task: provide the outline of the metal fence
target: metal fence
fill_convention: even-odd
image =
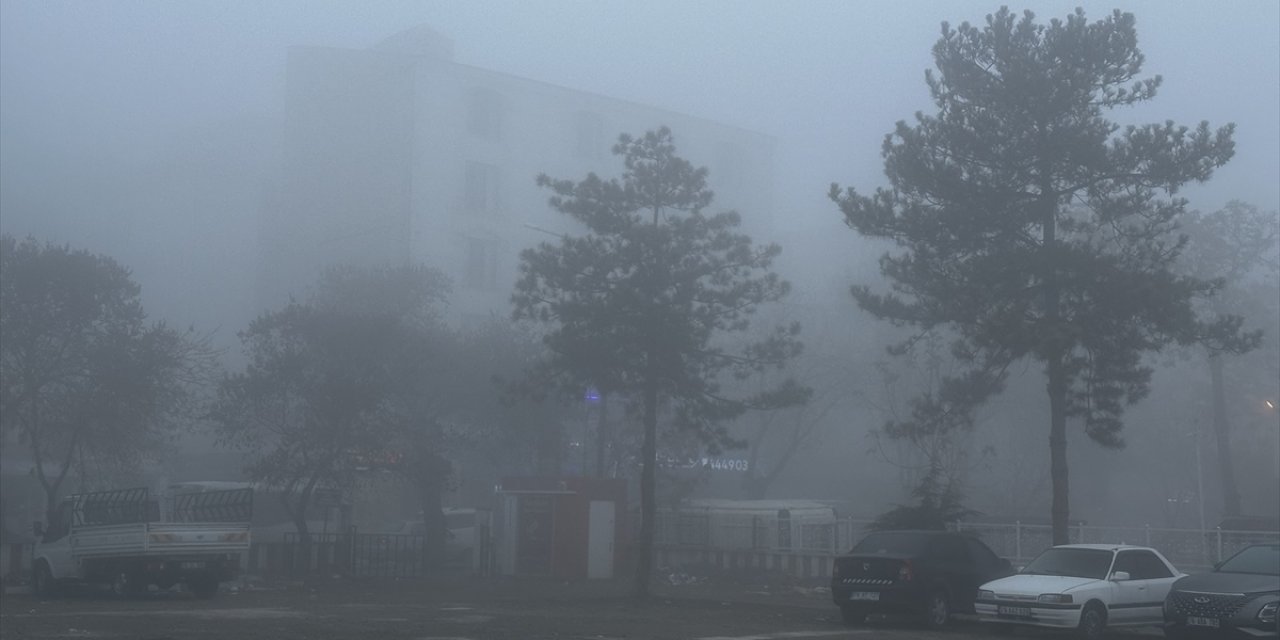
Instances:
[[[1245,531],[1214,529],[1176,529],[1135,526],[1076,525],[1069,527],[1069,542],[1075,544],[1095,543],[1112,544],[1129,544],[1153,547],[1161,552],[1180,570],[1190,572],[1205,570],[1248,545],[1267,542],[1273,543],[1280,542],[1280,531]],[[1052,530],[1050,525],[1029,525],[1016,523],[956,523],[951,529],[975,535],[1001,556],[1007,558],[1016,565],[1027,562],[1044,549],[1052,545]]]
[[[788,527],[779,525],[778,519],[765,516],[754,516],[740,520],[714,519],[703,513],[659,513],[655,523],[655,544],[665,548],[764,554],[822,554],[832,558],[847,551],[871,530],[872,520],[841,519],[830,522],[806,522]],[[1073,525],[1069,529],[1070,543],[1132,544],[1152,547],[1162,552],[1179,569],[1187,572],[1202,571],[1248,545],[1263,542],[1280,542],[1280,531],[1252,531],[1171,529],[1142,526]],[[1025,563],[1052,544],[1052,528],[1048,525],[1013,523],[977,523],[959,522],[948,528],[976,536],[998,554],[1017,565]]]
[[[250,571],[300,578],[311,575],[343,575],[357,577],[373,577],[418,578],[428,575],[430,565],[424,535],[346,533],[338,534],[310,534],[305,540],[298,533],[285,533],[283,542],[260,545],[251,555],[247,564]]]
[[[661,545],[713,548],[727,551],[750,550],[792,552],[831,552],[848,547],[842,545],[841,529],[842,521],[826,521],[798,518],[782,518],[760,515],[711,515],[704,513],[659,511],[655,519],[655,543]]]

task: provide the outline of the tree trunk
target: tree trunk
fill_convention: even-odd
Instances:
[[[420,445],[413,457],[412,478],[416,486],[422,511],[424,529],[423,532],[427,566],[436,567],[442,566],[447,560],[448,527],[443,512],[443,496],[452,472],[452,465],[447,459],[433,452],[425,446]]]
[[[769,480],[760,476],[758,470],[759,450],[764,438],[767,426],[765,418],[760,418],[761,427],[756,433],[756,437],[752,438],[748,451],[747,470],[742,479],[741,486],[745,498],[755,500],[763,499],[768,489]]]
[[[311,541],[307,518],[312,489],[314,485],[314,480],[299,494],[296,505],[290,511],[297,534],[297,543],[293,550],[293,555],[290,560],[292,564],[291,569],[295,576],[308,574],[319,568],[312,565]],[[288,500],[287,495],[285,499],[286,508],[288,508]]]
[[[28,433],[30,438],[32,455],[34,460],[36,476],[45,494],[45,523],[52,522],[57,511],[60,501],[61,486],[66,479],[69,471],[72,458],[81,432],[77,431],[73,434],[71,443],[63,460],[59,465],[57,478],[51,481],[46,474],[39,427],[40,421],[39,407],[33,398],[30,410],[30,425]]]
[[[596,476],[602,478],[607,477],[606,454],[612,439],[608,421],[608,392],[600,391],[599,396],[599,413],[596,434]]]
[[[1213,425],[1223,496],[1223,513],[1227,516],[1239,516],[1241,511],[1241,500],[1235,476],[1230,443],[1230,424],[1228,420],[1223,377],[1223,366],[1222,357],[1218,354],[1211,354],[1209,358],[1212,386]]]
[[[301,511],[293,515],[293,522],[300,541],[304,542],[308,540],[310,535],[308,523],[305,514],[306,505],[300,507]]]
[[[536,438],[535,467],[539,476],[559,476],[563,471],[564,462],[563,431],[563,426],[556,423],[540,431]]]
[[[1050,404],[1051,422],[1049,442],[1051,463],[1050,468],[1052,491],[1051,518],[1053,545],[1069,544],[1069,479],[1067,457],[1066,421],[1068,384],[1064,361],[1068,350],[1060,323],[1059,299],[1060,293],[1056,276],[1056,219],[1057,205],[1047,167],[1042,167],[1042,175],[1040,203],[1043,208],[1043,246],[1045,318],[1048,334],[1044,339],[1049,341],[1047,358],[1048,392]]]
[[[299,540],[304,546],[310,544],[310,533],[307,519],[310,504],[316,487],[319,482],[318,476],[313,474],[308,480],[306,485],[298,495],[296,502],[290,510],[288,494],[285,497],[285,505],[294,521]]]
[[[424,483],[422,490],[421,505],[423,510],[424,538],[428,566],[433,567],[442,566],[447,558],[447,540],[448,530],[443,511],[442,486],[438,483]]]
[[[656,513],[656,434],[657,412],[657,384],[651,381],[646,384],[644,392],[643,420],[644,436],[642,452],[641,499],[641,523],[637,551],[635,580],[633,595],[638,598],[646,598],[649,594],[649,586],[652,569],[652,556],[654,537],[654,520]]]
[[[295,528],[301,542],[305,543],[309,541],[310,534],[308,521],[306,516],[309,507],[310,497],[309,493],[304,493],[298,500],[295,510],[291,514],[294,522]]]
[[[1048,371],[1049,380],[1048,387],[1051,415],[1051,427],[1049,441],[1051,463],[1052,497],[1051,517],[1052,521],[1052,544],[1057,545],[1069,543],[1069,477],[1066,453],[1067,449],[1066,430],[1066,382],[1060,353],[1055,355],[1049,362]]]

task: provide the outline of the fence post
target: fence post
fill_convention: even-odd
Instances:
[[[1151,547],[1151,529],[1149,523],[1144,525],[1145,539],[1144,546]]]
[[[1022,542],[1021,538],[1022,532],[1020,520],[1015,521],[1015,560],[1017,563],[1021,563],[1022,557]]]
[[[1216,562],[1221,562],[1223,558],[1222,533],[1221,526],[1214,528],[1216,529],[1217,545],[1217,553]]]

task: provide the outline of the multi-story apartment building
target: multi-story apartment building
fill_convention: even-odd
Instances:
[[[592,170],[605,177],[621,173],[621,162],[609,152],[619,133],[638,135],[664,125],[672,129],[679,154],[709,169],[715,210],[734,208],[743,215],[745,229],[763,239],[771,230],[773,138],[717,122],[454,62],[451,41],[426,28],[401,33],[368,50],[298,47],[288,53],[283,178],[266,206],[261,232],[263,258],[259,268],[259,305],[270,308],[311,283],[324,265],[419,262],[441,269],[453,279],[452,320],[509,311],[509,296],[516,277],[520,249],[576,229],[573,221],[551,210],[546,203],[549,193],[534,184],[537,174],[577,180]]]

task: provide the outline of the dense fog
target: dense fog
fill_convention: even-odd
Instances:
[[[948,2],[390,2],[55,2],[7,0],[0,6],[0,232],[109,255],[131,271],[150,318],[208,334],[228,372],[246,364],[237,335],[260,313],[306,294],[298,280],[264,289],[263,278],[309,267],[290,263],[290,241],[319,232],[274,216],[273,209],[306,201],[307,182],[289,173],[319,152],[297,141],[325,139],[325,127],[296,120],[299,70],[314,52],[369,50],[406,31],[425,26],[432,43],[450,43],[456,72],[510,83],[531,96],[570,95],[626,130],[602,130],[595,161],[560,161],[552,127],[502,142],[518,169],[502,176],[500,204],[515,235],[503,237],[481,267],[493,305],[485,309],[458,274],[445,323],[468,324],[487,313],[507,323],[518,250],[580,229],[550,213],[536,174],[579,181],[589,170],[616,177],[622,165],[607,149],[621,132],[636,135],[666,125],[691,163],[708,166],[717,206],[739,208],[755,241],[782,246],[775,270],[792,284],[790,297],[760,312],[767,321],[800,321],[805,349],[793,369],[814,391],[808,407],[740,418],[729,427],[742,446],[712,454],[730,463],[664,478],[670,492],[707,497],[830,500],[848,515],[870,518],[911,498],[930,460],[943,460],[975,518],[1048,522],[1047,405],[1040,363],[1018,363],[1006,390],[976,411],[973,427],[940,440],[890,441],[878,429],[910,412],[908,402],[951,368],[945,337],[896,359],[885,348],[909,334],[860,310],[848,290],[857,283],[884,289],[876,260],[890,245],[858,236],[827,195],[832,182],[869,192],[885,184],[881,144],[897,122],[935,111],[924,77],[943,22],[979,24],[999,6]],[[1233,453],[1223,460],[1212,441],[1211,371],[1200,351],[1174,346],[1148,357],[1156,369],[1150,395],[1125,413],[1124,449],[1100,448],[1068,423],[1073,521],[1191,528],[1217,525],[1223,514],[1220,467],[1233,464],[1244,514],[1276,518],[1280,495],[1280,413],[1265,403],[1280,401],[1280,279],[1261,262],[1238,294],[1252,300],[1245,326],[1264,330],[1261,347],[1228,361],[1225,378]],[[1206,215],[1238,200],[1273,218],[1280,207],[1280,6],[1272,2],[1025,2],[1041,22],[1064,17],[1080,4],[1092,21],[1116,8],[1136,14],[1144,77],[1163,76],[1156,99],[1108,114],[1120,123],[1235,124],[1235,156],[1205,184],[1192,184],[1176,193]],[[454,457],[455,489],[444,501],[474,507],[502,475],[532,472],[491,450]],[[565,419],[566,471],[587,472],[596,467],[589,426],[601,410],[590,407]],[[409,127],[418,138],[404,152],[424,175],[454,153],[449,131]],[[207,471],[235,476],[238,464],[196,423],[174,445],[188,461],[217,451]],[[409,260],[449,272],[444,241],[411,246]],[[767,165],[746,167],[739,184],[717,183],[737,150],[746,158],[760,148]],[[420,178],[409,197],[421,199],[472,177],[459,173]],[[376,193],[378,170],[354,161],[346,171]],[[412,105],[435,105],[443,92],[418,84]],[[744,481],[748,459],[756,476],[778,470],[763,488]],[[312,196],[329,200],[345,193],[339,181]],[[413,237],[432,234],[429,224],[410,221]],[[699,142],[734,135],[738,148]],[[6,440],[5,463],[21,455]],[[445,215],[415,208],[413,216]]]

